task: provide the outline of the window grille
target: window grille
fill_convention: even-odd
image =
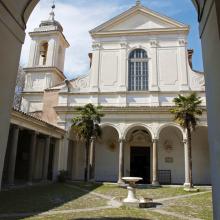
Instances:
[[[148,89],[148,57],[146,51],[142,49],[135,49],[130,53],[129,60],[129,74],[128,90],[131,91],[147,91]]]

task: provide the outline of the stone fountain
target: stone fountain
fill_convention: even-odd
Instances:
[[[122,180],[123,180],[128,183],[127,189],[128,191],[127,199],[126,197],[123,201],[124,205],[125,204],[137,206],[139,206],[140,202],[138,198],[137,200],[135,186],[136,182],[143,180],[143,178],[139,177],[123,177]]]

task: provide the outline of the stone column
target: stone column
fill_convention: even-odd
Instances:
[[[118,180],[118,184],[122,184],[124,183],[122,179],[122,178],[124,174],[124,141],[123,139],[119,139],[119,169]]]
[[[153,176],[152,185],[154,186],[158,186],[160,185],[158,179],[158,147],[157,145],[158,141],[159,140],[155,139],[153,141]]]
[[[95,181],[95,137],[92,137],[91,140],[90,147],[90,151],[89,166],[90,169],[89,174],[89,180]]]
[[[30,158],[29,167],[28,182],[31,186],[32,183],[34,174],[35,162],[36,149],[37,139],[37,133],[35,132],[33,132],[31,136],[30,152]]]
[[[8,184],[10,185],[14,185],[15,169],[17,153],[18,140],[19,136],[19,127],[17,126],[13,126],[12,136],[11,139],[12,137],[12,142],[10,143],[12,143],[10,147],[11,148],[10,151],[9,159],[8,176]]]
[[[189,179],[190,179],[189,164],[189,153],[188,140],[185,140],[183,141],[184,145],[184,150],[185,166],[185,180],[184,185],[185,187],[189,187],[190,185]]]
[[[50,142],[51,140],[49,136],[47,138],[46,136],[46,141],[45,145],[44,154],[43,169],[43,173],[42,177],[43,181],[47,181],[48,171],[49,160],[50,146]]]

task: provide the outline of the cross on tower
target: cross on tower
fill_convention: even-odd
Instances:
[[[136,4],[137,6],[141,5],[141,0],[136,0]]]
[[[50,18],[48,19],[54,21],[54,19],[55,15],[54,10],[56,6],[55,5],[55,0],[52,1],[52,6],[51,7],[52,9],[50,13]]]

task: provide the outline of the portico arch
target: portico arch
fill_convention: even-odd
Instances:
[[[173,127],[178,129],[182,134],[182,138],[184,139],[186,138],[186,134],[184,130],[181,126],[176,123],[172,122],[168,123],[167,123],[160,125],[161,126],[157,129],[156,134],[156,138],[159,139],[160,134],[162,131],[164,129],[168,127]]]
[[[144,128],[145,129],[149,132],[151,139],[154,139],[155,137],[153,130],[149,125],[142,123],[135,123],[133,124],[132,124],[126,127],[124,131],[122,136],[124,140],[125,139],[126,139],[127,136],[130,131],[135,128],[140,127]]]
[[[124,142],[124,175],[127,176],[139,176],[143,178],[143,182],[148,184],[152,182],[153,170],[153,159],[154,161],[153,152],[153,142],[152,138],[153,136],[154,138],[152,129],[147,125],[143,123],[137,123],[130,125],[125,129],[124,134],[123,136],[125,141]]]
[[[107,123],[103,123],[100,125],[102,129],[106,128],[107,127],[111,127],[117,131],[119,139],[122,138],[122,135],[120,130],[115,124],[106,122]]]

